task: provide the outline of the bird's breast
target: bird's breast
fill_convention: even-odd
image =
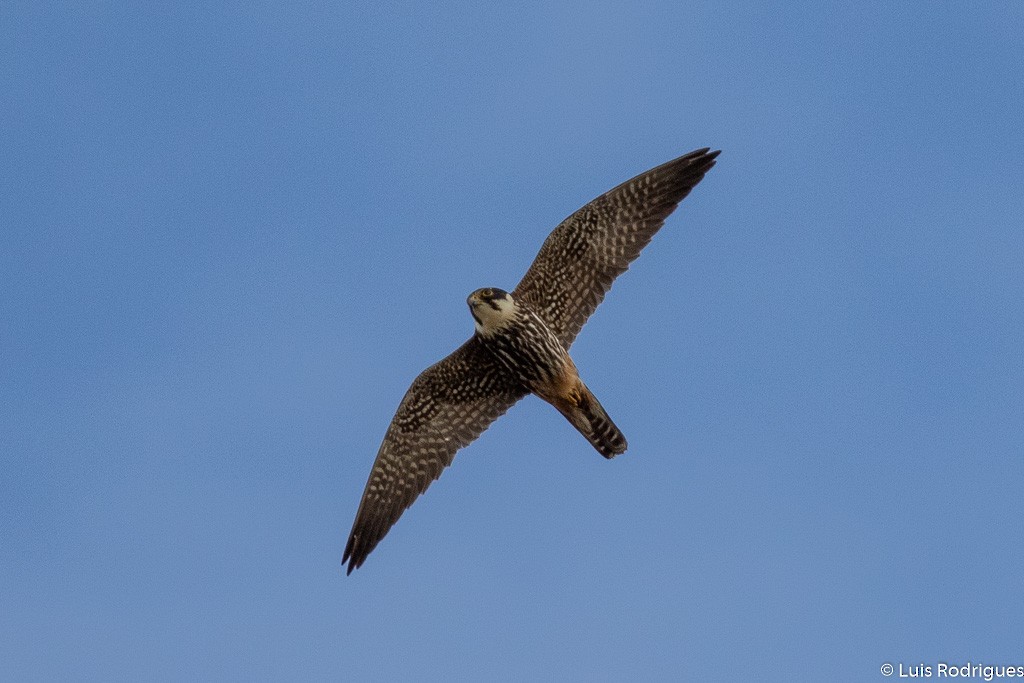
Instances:
[[[492,334],[480,337],[485,345],[497,358],[521,383],[535,391],[560,381],[569,368],[574,368],[566,350],[545,323],[533,311],[525,311],[523,315],[517,316],[515,321]]]

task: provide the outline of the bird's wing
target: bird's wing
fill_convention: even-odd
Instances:
[[[348,563],[347,573],[362,565],[368,555],[410,505],[451,463],[456,452],[473,441],[495,420],[526,394],[527,390],[508,377],[491,355],[474,336],[449,356],[425,370],[414,381],[402,401],[387,431],[370,474],[343,556],[343,564]]]
[[[714,164],[719,152],[704,147],[638,175],[595,199],[564,220],[547,238],[533,263],[513,292],[513,296],[528,299],[568,349],[585,322],[601,302],[617,276],[626,270],[682,200]]]

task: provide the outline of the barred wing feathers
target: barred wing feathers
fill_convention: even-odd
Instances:
[[[360,566],[403,513],[452,462],[456,452],[473,441],[528,391],[513,382],[474,335],[454,352],[419,375],[406,393],[387,431],[370,474],[343,557],[343,564],[348,563],[347,574]]]
[[[525,299],[534,306],[566,347],[570,346],[589,317],[601,302],[617,276],[624,272],[683,199],[714,165],[719,152],[704,147],[638,175],[595,199],[564,220],[547,238],[530,268],[512,294]]]

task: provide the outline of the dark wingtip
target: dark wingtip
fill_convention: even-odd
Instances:
[[[356,569],[361,567],[377,543],[367,544],[365,541],[366,535],[353,532],[348,541],[343,555],[342,564],[343,568],[347,563],[346,575],[350,575]]]
[[[354,569],[358,567],[360,563],[357,563],[357,559],[355,556],[354,549],[356,538],[355,534],[352,534],[347,543],[343,554],[342,563],[343,568],[347,563],[346,575],[350,575]]]
[[[365,557],[361,558],[358,558],[353,555],[352,557],[347,556],[343,558],[342,565],[344,568],[347,562],[346,572],[346,576],[351,575],[352,572],[360,567],[365,559]]]
[[[710,151],[709,146],[695,151],[686,156],[691,158],[696,163],[707,168],[709,168],[714,165],[716,158],[720,155],[721,150]]]
[[[694,151],[681,158],[688,161],[685,167],[684,175],[694,178],[691,187],[694,186],[702,180],[704,176],[716,163],[716,159],[722,151],[720,150],[710,151],[710,148],[706,147]]]
[[[704,147],[692,151],[640,175],[655,175],[666,171],[677,178],[680,182],[685,183],[691,188],[700,182],[703,177],[715,164],[721,150],[711,151],[711,147]],[[684,198],[685,194],[678,199]]]

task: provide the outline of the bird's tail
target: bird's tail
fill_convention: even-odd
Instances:
[[[583,436],[605,457],[610,459],[626,451],[627,445],[625,437],[611,419],[597,399],[581,380],[566,396],[558,398],[551,402]]]

